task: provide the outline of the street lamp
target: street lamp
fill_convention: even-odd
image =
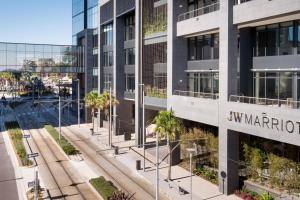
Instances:
[[[144,84],[139,84],[140,88],[141,86],[142,96],[142,137],[143,143],[142,141],[143,147],[143,155],[144,159],[143,162],[144,160],[143,165],[143,170],[145,173],[145,138],[146,140],[145,133],[145,95]]]
[[[109,84],[109,108],[110,106],[109,110],[110,108],[109,117],[109,127],[108,142],[111,149],[112,146],[112,127],[111,125],[112,121],[111,117],[112,119],[112,97],[111,99],[112,93],[112,88],[111,84],[112,82],[110,81],[108,81],[104,83]]]
[[[188,149],[186,149],[188,153],[189,151],[190,163],[190,200],[192,200],[193,195],[192,192],[192,175],[193,177],[192,168],[192,159],[193,153],[197,152],[196,151],[196,148],[187,148]]]
[[[155,200],[159,200],[159,136],[157,132],[156,134],[156,196]]]
[[[80,81],[81,80],[77,79],[74,81],[78,82],[77,87],[77,105],[78,103],[77,108],[77,113],[78,117],[77,115],[78,119],[78,127],[80,127]]]

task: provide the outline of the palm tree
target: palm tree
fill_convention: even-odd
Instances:
[[[176,138],[177,134],[181,134],[183,127],[182,122],[177,118],[176,117],[173,111],[172,110],[170,111],[160,111],[158,115],[156,116],[154,120],[156,124],[155,132],[157,133],[159,138],[166,138],[167,140],[167,145],[169,149],[169,163],[168,176],[168,180],[171,180],[171,175],[172,155],[172,148],[170,143],[171,139],[173,142]]]
[[[100,110],[104,111],[105,115],[108,116],[110,111],[110,94],[108,92],[104,91],[101,95],[100,93],[99,100],[99,106]],[[111,106],[117,106],[115,105],[119,104],[118,100],[113,96],[111,98]]]
[[[99,108],[100,106],[100,97],[98,93],[94,91],[89,92],[85,97],[84,100],[85,100],[85,104],[91,109],[92,123],[92,134],[94,131],[94,120],[95,110]]]

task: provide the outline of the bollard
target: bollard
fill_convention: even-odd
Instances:
[[[114,150],[114,154],[117,155],[119,154],[119,147],[117,146],[115,146]]]
[[[141,170],[141,160],[136,160],[136,170]]]
[[[92,136],[94,133],[94,129],[92,128],[90,128],[91,134]]]

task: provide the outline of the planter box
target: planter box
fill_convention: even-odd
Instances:
[[[277,200],[283,200],[281,199],[290,200],[300,200],[300,197],[290,195],[286,194],[283,194],[280,192],[271,188],[269,188],[265,186],[258,184],[248,180],[245,180],[244,183],[244,185],[248,190],[256,192],[259,194],[262,194],[263,192],[267,192]],[[280,198],[281,194],[283,196]]]

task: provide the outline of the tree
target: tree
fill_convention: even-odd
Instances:
[[[182,122],[177,118],[176,117],[173,111],[169,111],[160,111],[158,115],[156,116],[154,120],[156,124],[156,126],[155,130],[159,137],[160,138],[166,138],[167,140],[167,145],[169,149],[169,163],[168,176],[168,180],[171,180],[171,175],[172,155],[172,148],[170,142],[170,141],[174,141],[176,138],[177,134],[181,134],[183,127]]]
[[[84,101],[85,99],[85,103],[91,110],[92,122],[93,128],[92,128],[94,131],[94,118],[95,110],[99,108],[100,106],[100,97],[97,92],[93,91],[90,92],[85,96]]]
[[[109,115],[110,109],[110,94],[106,91],[101,94],[100,93],[99,100],[99,106],[100,110],[104,111],[104,112],[106,116]],[[117,106],[115,105],[119,104],[118,100],[113,96],[111,98],[111,106]]]

